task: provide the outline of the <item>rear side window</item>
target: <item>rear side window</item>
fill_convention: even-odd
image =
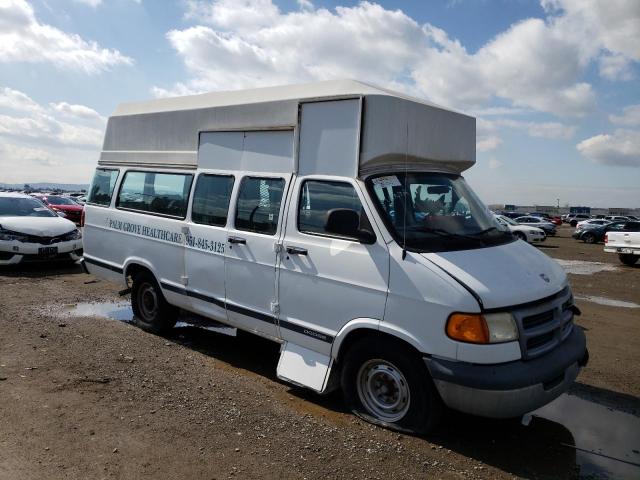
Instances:
[[[624,230],[634,232],[640,232],[640,222],[627,222],[624,227]]]
[[[189,194],[193,176],[188,174],[129,171],[124,176],[117,201],[117,208],[127,209],[185,219]]]
[[[300,232],[328,236],[336,236],[335,234],[325,231],[329,212],[336,209],[347,209],[356,211],[360,217],[360,228],[372,230],[361,203],[354,188],[351,184],[343,182],[308,180],[302,186],[298,212],[298,228]]]
[[[195,189],[192,210],[192,221],[195,223],[216,226],[225,226],[226,224],[231,194],[233,188],[234,180],[233,176],[209,175],[199,175]]]
[[[235,223],[235,228],[239,230],[250,231],[274,236],[277,230],[280,208],[285,183],[284,179],[246,177],[242,180],[238,196]]]
[[[88,197],[87,202],[91,204],[107,206],[110,205],[117,179],[119,174],[119,170],[107,169],[96,169]]]

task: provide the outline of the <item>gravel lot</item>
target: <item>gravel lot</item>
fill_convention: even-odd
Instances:
[[[577,322],[586,329],[591,358],[567,400],[568,413],[535,415],[528,427],[516,422],[489,421],[452,413],[439,431],[427,438],[411,437],[371,426],[345,412],[338,395],[322,397],[276,380],[278,345],[247,335],[233,337],[189,327],[177,328],[167,338],[150,335],[125,322],[90,316],[71,316],[66,313],[80,302],[120,302],[119,287],[86,275],[74,267],[53,266],[0,270],[0,479],[175,478],[215,479],[228,478],[514,478],[610,478],[640,477],[640,433],[633,434],[640,415],[640,309],[628,306],[640,303],[640,265],[625,268],[614,255],[604,254],[601,245],[587,245],[571,240],[568,226],[539,248],[549,255],[566,262],[573,288],[583,314]],[[611,453],[616,443],[592,433],[590,446],[571,421],[576,404],[603,414],[589,414],[594,421],[617,422],[605,428],[633,427],[619,454]],[[607,464],[603,453],[624,460]],[[626,302],[612,307],[611,300]]]

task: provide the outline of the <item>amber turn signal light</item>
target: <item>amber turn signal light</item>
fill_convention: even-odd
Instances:
[[[455,340],[472,343],[486,344],[490,342],[490,336],[489,329],[485,320],[481,314],[472,314],[454,313],[448,318],[446,326],[446,332],[449,337]]]

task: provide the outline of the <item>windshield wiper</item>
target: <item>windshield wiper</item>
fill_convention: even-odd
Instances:
[[[421,232],[428,233],[432,233],[443,237],[468,239],[482,242],[482,239],[475,236],[468,235],[455,233],[439,228],[436,228],[420,226],[418,227],[409,227],[408,230],[416,231]],[[472,234],[475,235],[481,233],[480,231],[476,234]],[[490,228],[495,228],[494,226]]]
[[[476,236],[485,234],[498,229],[497,227],[489,227],[489,228],[476,232],[474,232],[467,235],[469,235]]]

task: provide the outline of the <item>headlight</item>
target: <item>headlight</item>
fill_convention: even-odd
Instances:
[[[7,241],[18,241],[23,242],[27,240],[27,236],[26,235],[11,231],[0,228],[0,240]]]
[[[485,344],[509,342],[518,339],[518,330],[513,316],[507,312],[502,313],[484,314],[469,314],[455,313],[451,315],[447,321],[446,328],[447,335],[452,339],[469,343]]]
[[[66,235],[66,240],[77,240],[82,238],[82,234],[79,229],[75,229],[75,230]]]

